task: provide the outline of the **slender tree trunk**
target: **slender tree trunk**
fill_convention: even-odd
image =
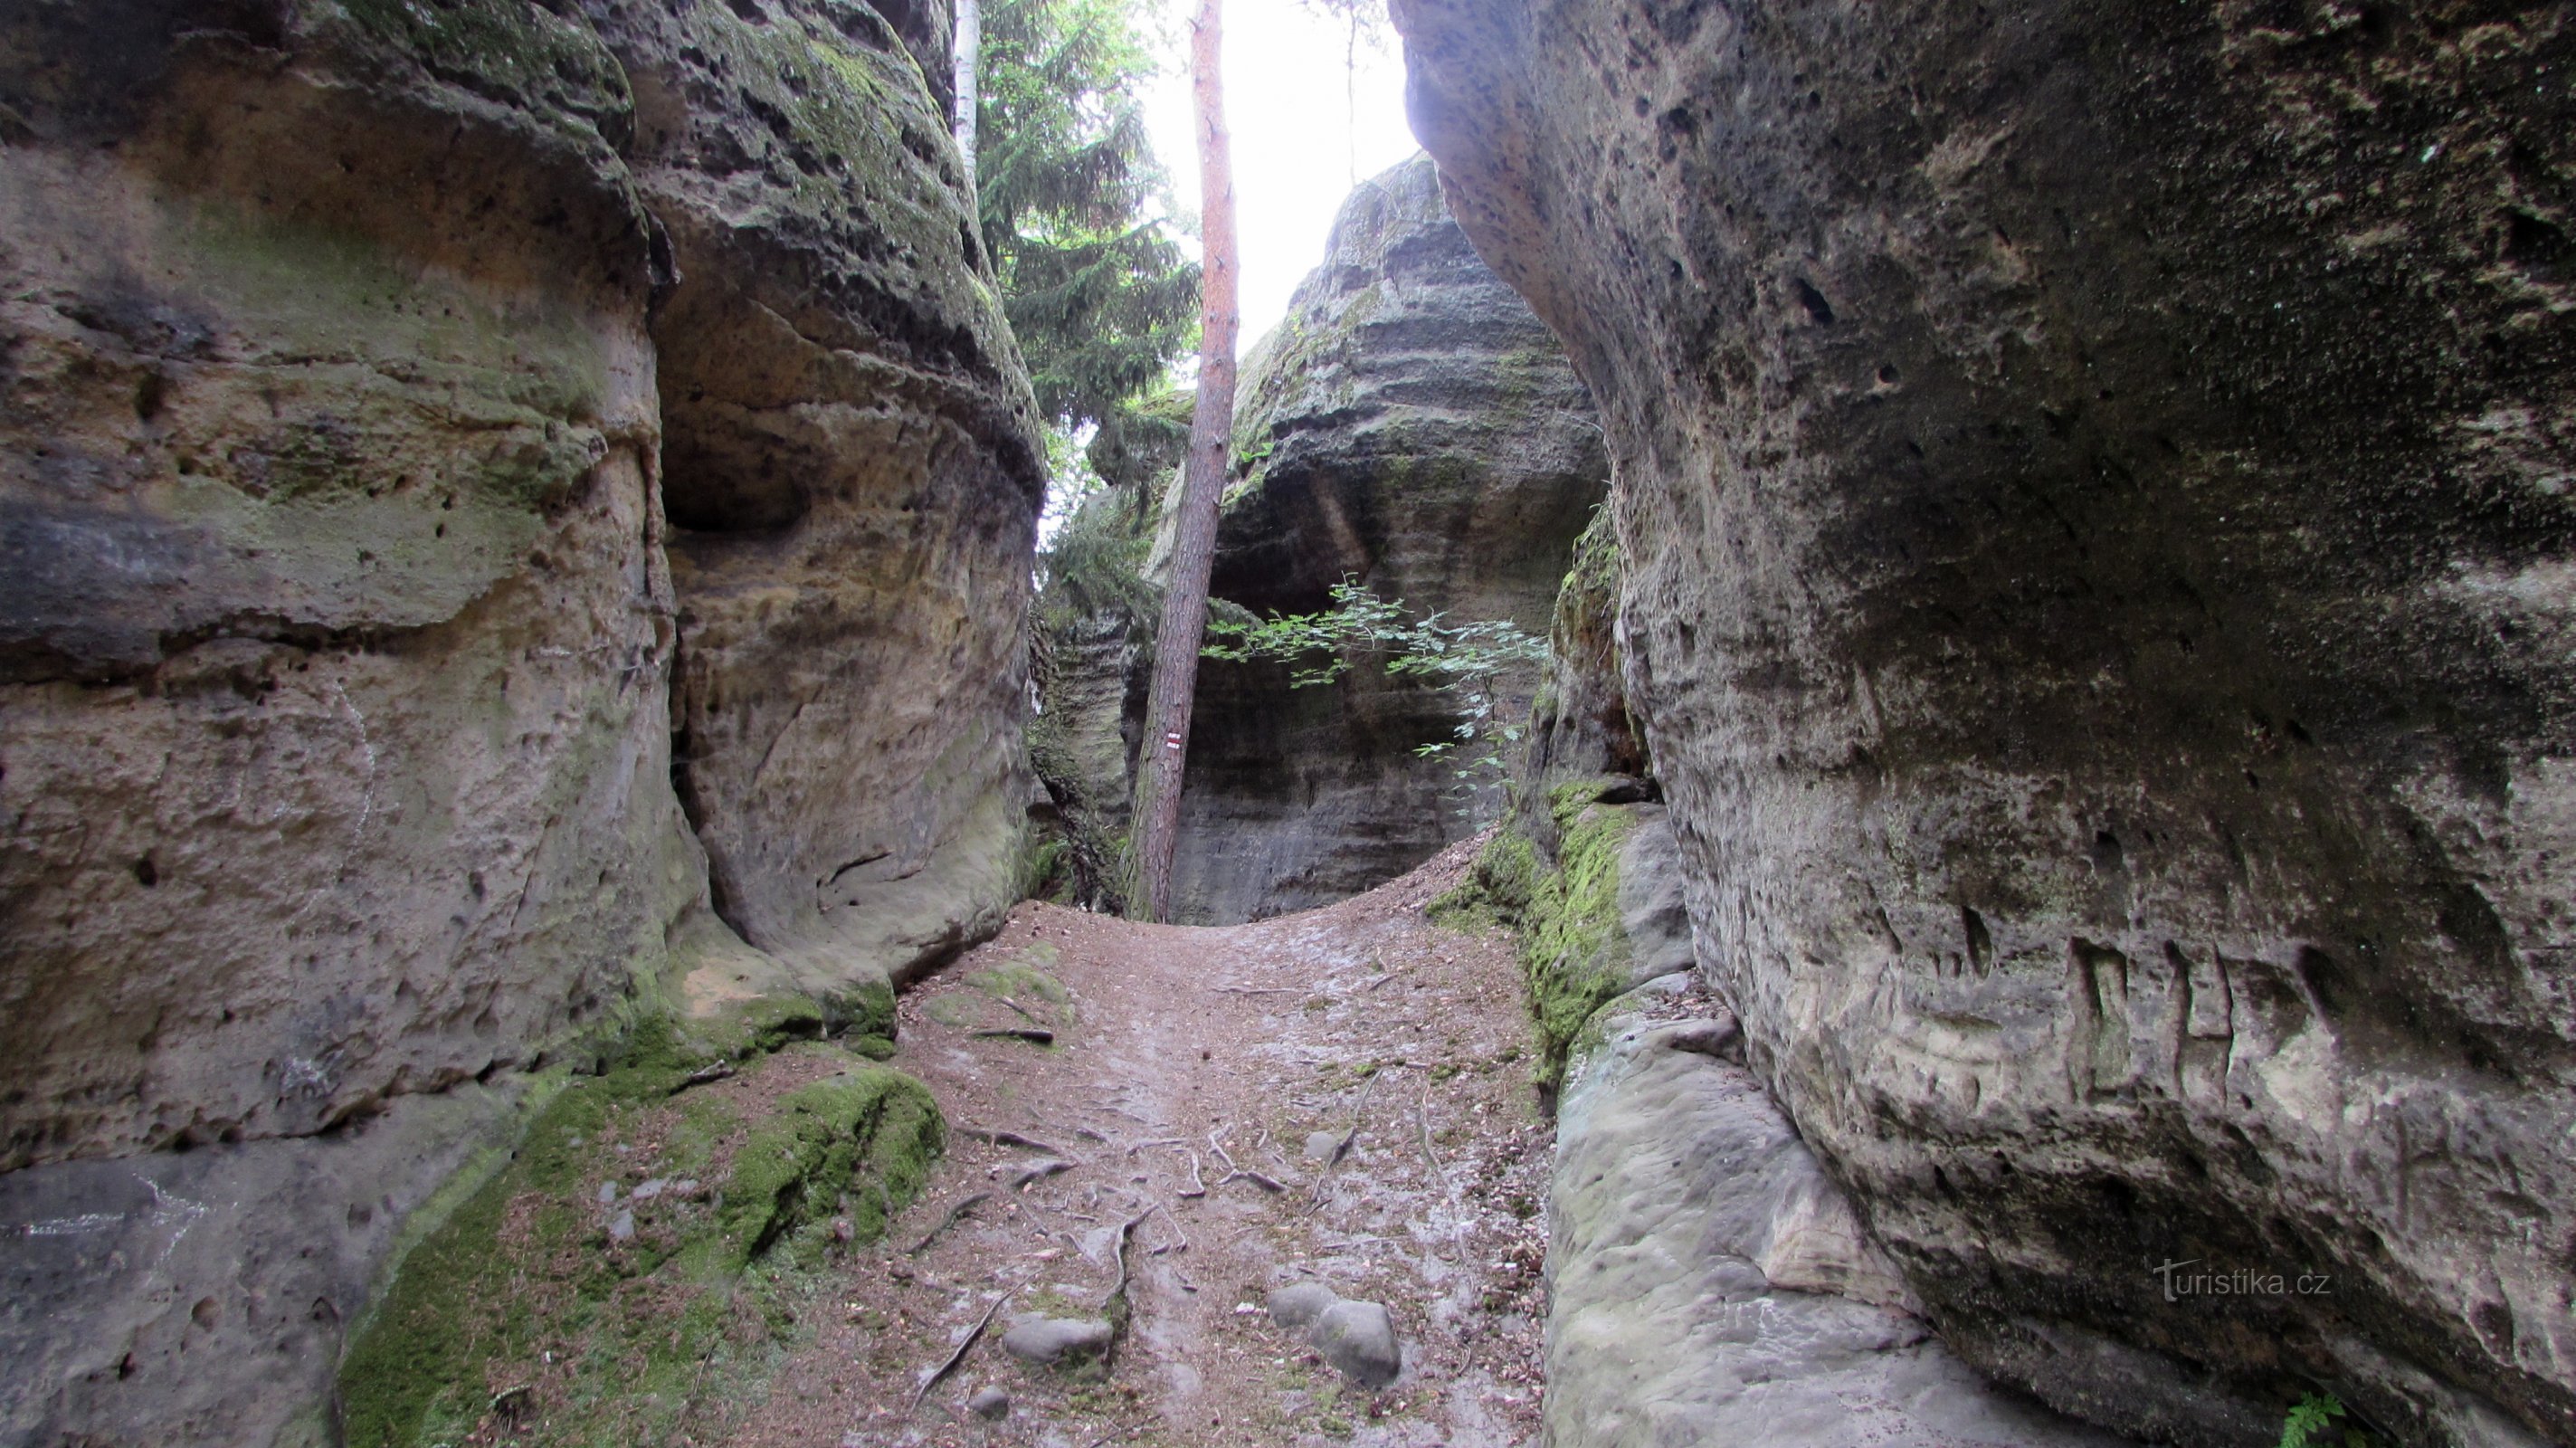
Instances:
[[[981,0],[957,0],[954,40],[955,139],[962,155],[971,196],[977,183],[978,116],[980,101]]]
[[[1192,43],[1194,94],[1202,184],[1203,296],[1200,365],[1193,421],[1177,513],[1175,551],[1160,624],[1139,781],[1138,826],[1139,905],[1148,919],[1168,919],[1179,808],[1221,498],[1230,457],[1238,333],[1235,205],[1221,76],[1222,0],[1199,0]]]

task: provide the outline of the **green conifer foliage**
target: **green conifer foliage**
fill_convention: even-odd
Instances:
[[[984,15],[979,174],[981,229],[1043,410],[1069,432],[1095,426],[1112,439],[1156,424],[1135,411],[1133,401],[1165,380],[1171,361],[1195,344],[1199,269],[1186,259],[1164,220],[1164,175],[1148,144],[1137,95],[1155,68],[1142,0],[988,0]]]

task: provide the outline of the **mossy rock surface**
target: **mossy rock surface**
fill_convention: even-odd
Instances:
[[[871,1241],[917,1192],[943,1142],[944,1124],[926,1087],[824,1043],[799,1043],[724,1080],[687,1088],[697,1057],[650,1022],[622,1063],[601,1076],[563,1080],[508,1163],[463,1199],[407,1256],[340,1372],[347,1442],[355,1448],[412,1448],[493,1436],[530,1444],[613,1444],[719,1438],[758,1397],[797,1339],[793,1323],[841,1245],[833,1219],[848,1221],[848,1241]]]
[[[1483,848],[1468,879],[1430,905],[1434,920],[1465,928],[1497,924],[1514,930],[1542,1047],[1538,1084],[1552,1090],[1562,1078],[1568,1054],[1594,1013],[1624,990],[1629,943],[1621,915],[1620,858],[1638,819],[1627,809],[1597,802],[1606,781],[1586,780],[1562,784],[1549,792],[1548,809],[1557,826],[1558,844],[1552,859],[1516,828],[1505,827]]]

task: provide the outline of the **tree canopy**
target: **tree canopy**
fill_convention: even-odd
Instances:
[[[981,232],[1001,282],[1005,309],[1026,354],[1039,404],[1064,430],[1099,427],[1103,442],[1124,447],[1132,434],[1171,429],[1173,425],[1133,404],[1164,382],[1172,362],[1196,341],[1199,274],[1166,227],[1163,172],[1148,143],[1137,94],[1156,68],[1146,0],[986,0],[983,17],[979,176]]]

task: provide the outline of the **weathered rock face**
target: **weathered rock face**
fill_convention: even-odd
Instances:
[[[33,132],[0,160],[8,288],[4,733],[8,906],[6,1164],[313,1132],[394,1093],[439,1089],[520,1055],[625,993],[697,886],[666,780],[670,593],[657,559],[654,371],[643,315],[654,268],[647,216],[595,120],[625,107],[615,62],[590,35],[541,13],[489,43],[527,48],[488,72],[387,20],[292,32],[282,15],[174,5],[16,10],[8,100]]]
[[[1567,342],[1602,406],[1617,467],[1629,691],[1679,828],[1705,967],[1742,1012],[1755,1063],[1956,1348],[1978,1364],[2092,1420],[2183,1443],[2269,1442],[2288,1398],[2320,1386],[2407,1443],[2513,1443],[2576,1437],[2576,1334],[2571,1334],[2570,851],[2576,844],[2576,667],[2569,663],[2576,373],[2569,366],[2572,35],[2559,8],[2037,4],[1989,14],[1926,4],[1728,8],[1606,0],[1499,5],[1407,0],[1415,112],[1466,230]],[[2225,1298],[2164,1290],[2168,1262],[2272,1286]]]
[[[916,63],[873,10],[845,2],[743,23],[638,7],[609,28],[638,96],[633,163],[648,207],[668,228],[681,279],[654,321],[666,435],[663,485],[681,633],[673,689],[681,798],[707,849],[717,908],[754,943],[790,962],[802,987],[828,998],[916,970],[992,927],[1017,896],[1012,865],[1028,789],[1018,730],[1027,690],[1022,622],[1042,475],[1026,384],[972,239],[962,169]]]
[[[1848,1448],[1897,1443],[1989,1448],[2112,1448],[2116,1441],[1989,1384],[1929,1334],[1893,1269],[1867,1240],[1850,1205],[1742,1062],[1742,1043],[1733,1017],[1688,1015],[1687,997],[1651,991],[1611,1002],[1570,1071],[1561,1105],[1550,1215],[1547,1443],[1565,1448],[1642,1448],[1703,1443],[1742,1448]]]
[[[1246,472],[1222,521],[1211,593],[1257,612],[1314,612],[1347,575],[1415,609],[1544,629],[1572,542],[1605,491],[1607,467],[1591,405],[1553,337],[1475,255],[1442,204],[1433,167],[1420,157],[1363,184],[1338,217],[1323,265],[1299,287],[1288,319],[1248,360],[1236,436]],[[1284,666],[1203,662],[1185,787],[1175,896],[1178,919],[1220,922],[1320,905],[1395,877],[1478,827],[1498,801],[1460,790],[1453,761],[1417,757],[1417,746],[1449,740],[1457,713],[1445,696],[1364,665],[1329,687],[1292,688]]]
[[[945,48],[945,18],[830,1],[656,7],[133,2],[0,10],[0,384],[0,1117],[0,1209],[11,1303],[0,1326],[0,1438],[219,1442],[320,1433],[335,1343],[414,1207],[512,1118],[515,1070],[586,1040],[671,983],[694,1008],[788,987],[846,987],[968,927],[1007,874],[1018,634],[1039,477],[1023,382],[957,224],[966,212],[914,48]],[[720,906],[790,962],[747,949],[708,913],[707,860],[671,786],[674,715],[689,736],[690,803],[719,859]],[[757,542],[697,538],[791,468],[805,515]],[[821,788],[803,728],[834,720],[848,771]],[[816,885],[882,844],[876,892]],[[927,744],[916,711],[936,706],[949,727]],[[929,695],[877,710],[873,690]]]
[[[1555,846],[1552,800],[1563,785],[1616,777],[1635,782],[1627,788],[1641,798],[1653,793],[1652,772],[1638,724],[1629,712],[1618,640],[1619,550],[1607,509],[1597,513],[1575,542],[1571,563],[1558,590],[1550,631],[1547,676],[1532,702],[1524,743],[1510,763],[1517,788],[1512,828],[1551,851]]]
[[[1154,666],[1151,645],[1161,595],[1141,576],[1151,539],[1145,528],[1156,482],[1138,475],[1084,500],[1047,552],[1048,580],[1034,615],[1038,711],[1027,732],[1031,761],[1046,797],[1046,858],[1038,887],[1086,908],[1124,913],[1125,850],[1131,815],[1135,757]]]

